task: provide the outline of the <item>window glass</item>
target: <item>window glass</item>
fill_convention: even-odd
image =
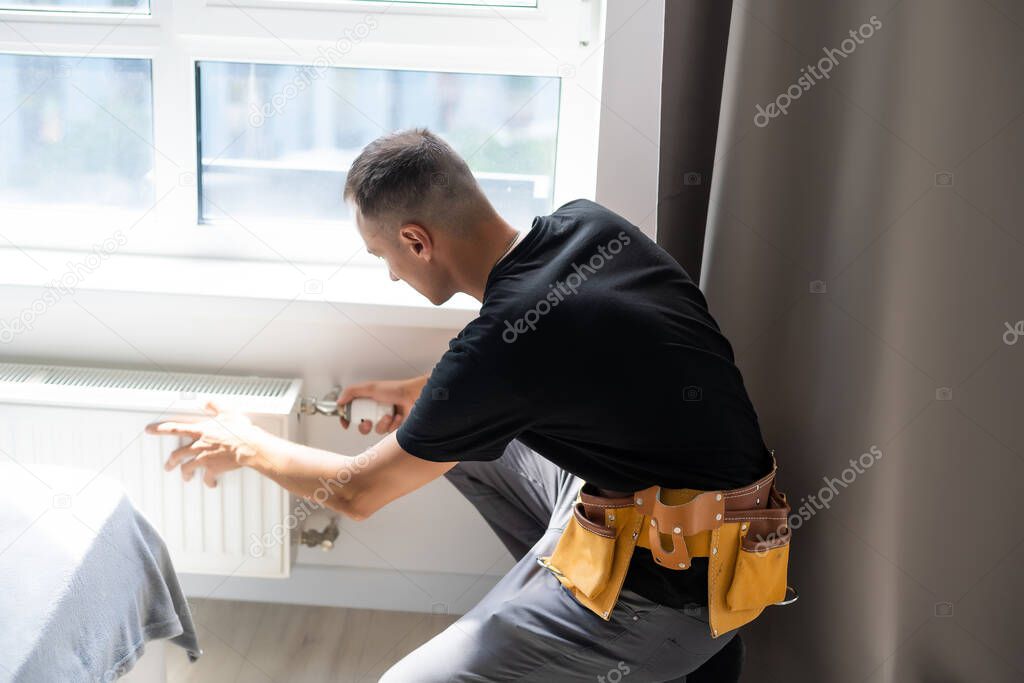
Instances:
[[[151,205],[153,198],[153,168],[154,164],[151,67],[148,59],[58,57],[0,54],[0,206],[101,206],[127,208]]]
[[[251,219],[334,221],[350,218],[341,196],[347,170],[363,146],[385,132],[424,125],[446,139],[465,157],[491,201],[508,220],[527,226],[535,215],[550,212],[552,205],[560,79],[544,77],[211,62],[199,63],[201,186],[202,220]]]

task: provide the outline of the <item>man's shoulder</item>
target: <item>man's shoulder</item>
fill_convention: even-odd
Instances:
[[[573,248],[584,251],[595,248],[613,238],[625,239],[649,248],[655,244],[646,237],[638,227],[622,216],[602,205],[589,199],[576,199],[562,205],[548,216],[539,218],[535,228],[540,228],[538,241],[546,247],[574,257]]]
[[[632,225],[628,220],[606,207],[592,200],[584,198],[578,198],[565,203],[552,212],[552,216],[559,217],[588,218],[625,224]]]

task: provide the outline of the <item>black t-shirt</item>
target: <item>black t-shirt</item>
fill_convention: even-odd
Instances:
[[[730,346],[709,313],[704,296],[676,261],[625,219],[591,201],[576,200],[535,221],[529,234],[493,269],[487,281],[480,313],[450,344],[396,437],[403,450],[430,461],[484,461],[499,458],[510,440],[517,439],[562,468],[605,490],[636,491],[656,484],[671,488],[726,489],[747,485],[769,472],[772,463]],[[692,602],[706,603],[707,559],[696,559],[690,570],[674,571],[657,566],[646,549],[637,549],[624,586],[659,603],[679,607]]]

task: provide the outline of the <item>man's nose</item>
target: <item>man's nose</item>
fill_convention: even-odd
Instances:
[[[388,273],[391,280],[398,282],[400,278],[398,277],[389,269]]]

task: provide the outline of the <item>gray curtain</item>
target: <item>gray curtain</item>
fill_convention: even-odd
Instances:
[[[792,548],[791,581],[802,595],[794,606],[771,608],[743,634],[747,644],[746,681],[981,683],[1024,680],[1023,526],[1020,521],[1024,452],[1024,183],[1024,5],[1016,0],[855,0],[833,1],[736,0],[733,4],[701,278],[712,311],[731,340],[766,437],[780,463],[780,483],[800,517]],[[659,232],[682,229],[659,218]]]
[[[714,162],[730,22],[732,0],[668,0],[665,5],[665,25],[659,167],[658,208],[658,243],[678,261],[695,281],[699,281]]]

